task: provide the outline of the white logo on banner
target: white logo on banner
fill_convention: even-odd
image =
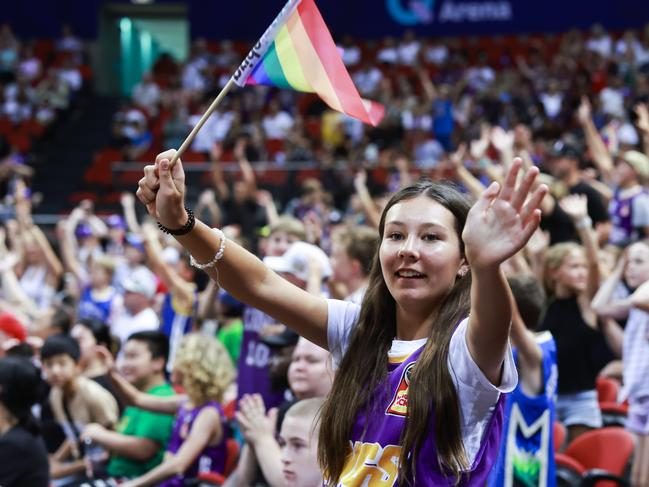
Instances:
[[[510,1],[488,1],[458,2],[450,0],[444,2],[440,5],[437,19],[438,23],[489,22],[513,21],[513,9]],[[410,26],[433,23],[435,0],[386,0],[386,6],[389,14],[398,24]]]

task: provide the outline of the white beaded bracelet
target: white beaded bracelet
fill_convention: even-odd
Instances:
[[[221,230],[217,228],[213,228],[212,231],[214,231],[220,240],[220,246],[213,259],[205,264],[201,264],[196,261],[193,256],[190,255],[190,264],[198,269],[203,270],[214,267],[217,263],[223,257],[224,253],[226,238],[224,234]]]

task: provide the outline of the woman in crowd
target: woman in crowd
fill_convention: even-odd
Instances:
[[[551,332],[556,341],[559,376],[558,384],[557,417],[568,429],[568,442],[588,430],[602,426],[602,416],[598,405],[595,383],[600,367],[593,351],[603,339],[598,320],[591,306],[591,301],[599,286],[598,247],[591,220],[588,216],[586,196],[580,195],[571,195],[560,201],[561,208],[573,221],[583,245],[571,242],[566,242],[554,245],[547,252],[544,269],[544,282],[549,299],[549,304],[540,328]]]
[[[522,248],[540,223],[539,203],[548,190],[543,184],[531,191],[539,169],[531,168],[517,185],[522,160],[514,160],[502,186],[492,183],[473,207],[455,188],[425,181],[399,191],[386,205],[379,224],[380,244],[370,275],[368,289],[361,306],[314,296],[298,289],[269,270],[254,256],[197,220],[184,207],[184,173],[181,161],[170,167],[173,150],[158,155],[154,165],[147,165],[137,193],[151,215],[191,253],[193,260],[237,299],[261,309],[315,343],[330,350],[339,369],[323,411],[318,457],[330,484],[362,485],[379,472],[389,477],[387,484],[408,482],[420,485],[484,485],[497,453],[502,423],[502,392],[512,391],[517,379],[508,340],[511,320],[511,294],[499,265]]]

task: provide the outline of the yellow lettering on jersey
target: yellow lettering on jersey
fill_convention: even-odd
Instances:
[[[348,460],[338,483],[338,487],[354,487],[358,486],[377,487],[392,487],[397,477],[401,447],[393,445],[389,445],[383,448],[377,443],[362,443],[357,441],[353,446],[351,456]]]

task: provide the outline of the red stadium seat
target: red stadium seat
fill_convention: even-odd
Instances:
[[[226,477],[230,475],[235,469],[238,462],[240,451],[240,445],[234,438],[230,438],[226,441],[227,455],[224,471]]]
[[[268,153],[268,159],[273,160],[276,155],[284,150],[284,139],[266,139],[266,149]]]
[[[604,377],[598,377],[596,384],[598,395],[598,400],[604,423],[605,426],[624,426],[625,421],[628,411],[628,403],[618,403],[617,400],[619,394],[620,386],[619,382],[615,379]]]
[[[68,197],[68,202],[74,205],[78,204],[84,200],[90,200],[96,203],[98,199],[98,195],[95,192],[83,191],[72,192]]]
[[[16,130],[10,132],[7,136],[7,140],[10,146],[14,148],[19,152],[23,153],[27,153],[31,148],[32,142],[28,134],[21,130]]]
[[[229,421],[234,420],[234,416],[236,409],[236,399],[235,401],[234,399],[223,405],[223,411],[225,416]]]
[[[581,485],[592,485],[596,487],[614,487],[618,485],[629,485],[624,478],[625,472],[634,450],[634,440],[632,434],[619,427],[606,427],[585,433],[576,438],[566,449],[564,453],[556,453],[555,458],[557,466],[557,477],[564,479],[573,478],[577,476],[582,477]]]
[[[553,426],[554,430],[553,432],[554,442],[554,451],[555,453],[559,452],[564,445],[566,439],[567,431],[566,427],[561,423],[559,421],[555,421]]]
[[[619,382],[613,379],[606,377],[598,377],[596,382],[596,386],[598,397],[598,402],[616,402],[620,388]]]

